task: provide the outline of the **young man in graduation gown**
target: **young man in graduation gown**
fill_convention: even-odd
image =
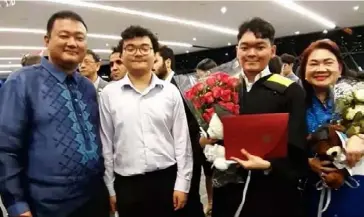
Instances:
[[[199,126],[191,111],[188,107],[185,100],[183,102],[187,119],[192,148],[193,156],[193,171],[190,190],[188,195],[188,199],[186,204],[184,208],[176,211],[176,217],[204,217],[203,207],[200,198],[199,190],[200,188],[201,171],[202,159],[202,151],[200,146],[198,142],[199,138]],[[171,83],[179,88],[174,75],[175,75],[174,68],[175,62],[174,53],[172,49],[166,46],[161,46],[159,50],[156,54],[156,60],[154,64],[153,71],[159,78]]]
[[[237,58],[242,68],[241,79],[243,86],[240,95],[240,114],[285,113],[289,113],[289,129],[288,154],[286,158],[276,159],[263,159],[242,150],[242,156],[236,156],[235,160],[241,168],[238,175],[247,177],[248,171],[251,171],[250,182],[247,187],[245,183],[237,184],[228,184],[222,187],[214,189],[212,217],[251,217],[304,216],[303,210],[304,206],[300,190],[300,182],[305,177],[308,166],[307,161],[305,142],[306,135],[305,116],[304,93],[298,84],[277,74],[272,74],[268,68],[269,61],[275,54],[276,48],[273,44],[275,31],[272,25],[266,21],[259,18],[254,18],[240,26],[238,35]],[[237,209],[243,203],[241,211]],[[243,193],[245,187],[247,191]]]

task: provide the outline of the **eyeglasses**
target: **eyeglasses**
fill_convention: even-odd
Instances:
[[[142,45],[138,47],[137,47],[133,45],[127,45],[124,49],[125,53],[131,55],[135,55],[137,53],[138,49],[142,55],[146,55],[150,53],[153,48],[149,45],[145,44],[143,45]]]
[[[80,65],[84,64],[85,65],[89,65],[97,63],[93,61],[84,60],[83,63],[82,61]]]

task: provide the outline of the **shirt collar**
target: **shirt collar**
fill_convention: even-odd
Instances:
[[[52,75],[60,82],[63,83],[67,77],[67,75],[66,73],[62,71],[53,64],[49,62],[50,61],[45,58],[46,57],[42,57],[41,62],[41,66],[42,66]],[[74,81],[78,82],[79,78],[79,76],[77,72],[77,70],[75,70],[72,74]]]
[[[252,83],[253,84],[259,80],[259,79],[267,76],[271,74],[271,73],[268,66],[266,66],[266,68],[257,75],[256,76],[253,82]],[[241,71],[242,76],[246,83],[247,84],[251,83],[251,82],[250,83],[244,72],[242,68]]]
[[[152,74],[151,85],[150,83],[149,88],[153,88],[157,86],[162,87],[164,87],[164,81],[160,79],[153,73],[150,74]],[[120,80],[121,87],[130,86],[128,87],[133,87],[135,89],[133,84],[131,82],[129,78],[128,74],[124,76],[125,77]]]
[[[95,88],[97,89],[99,85],[101,78],[100,79],[99,75],[94,83]]]
[[[168,75],[166,79],[165,80],[165,81],[170,82],[171,82],[172,79],[175,73],[174,71],[171,71]]]

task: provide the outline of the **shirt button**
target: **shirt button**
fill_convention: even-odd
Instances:
[[[87,129],[86,128],[83,130],[87,132]]]
[[[82,114],[81,113],[78,114],[81,118]]]
[[[75,102],[78,102],[78,99],[74,99]]]

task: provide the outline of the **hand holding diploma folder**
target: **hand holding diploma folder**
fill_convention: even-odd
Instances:
[[[272,113],[270,114],[258,114],[233,116],[226,116],[221,118],[223,126],[225,153],[226,159],[233,159],[243,165],[255,164],[251,167],[258,169],[267,169],[270,165],[267,160],[284,157],[287,155],[288,135],[288,127],[289,113]],[[246,158],[242,160],[237,159],[243,155]]]

